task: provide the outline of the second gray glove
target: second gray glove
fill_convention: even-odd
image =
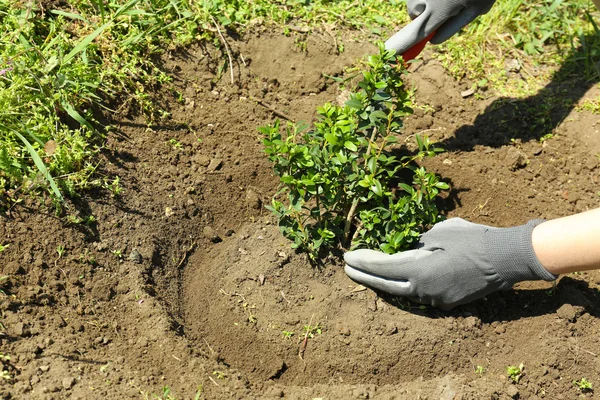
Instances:
[[[531,238],[534,227],[544,221],[533,220],[524,225],[511,228],[497,228],[471,223],[458,217],[437,224],[420,238],[418,249],[390,255],[376,251],[363,249],[345,253],[346,272],[350,278],[365,285],[391,294],[408,298],[416,302],[447,309],[475,300],[497,290],[508,290],[517,282],[529,280],[553,280],[557,277],[547,271],[539,262],[533,250]]]

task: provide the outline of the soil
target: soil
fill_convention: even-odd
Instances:
[[[317,106],[343,96],[341,88],[322,75],[339,76],[359,58],[375,48],[347,35],[343,54],[327,32],[288,37],[266,30],[229,43],[236,61],[232,85],[227,68],[219,73],[225,55],[207,45],[173,53],[162,61],[175,78],[176,91],[156,87],[155,102],[171,114],[170,120],[149,125],[135,114],[114,116],[99,174],[111,178],[119,175],[123,192],[118,197],[106,189],[90,192],[73,202],[68,213],[82,218],[93,214],[95,223],[70,224],[47,209],[39,197],[27,199],[1,215],[0,236],[8,247],[0,254],[1,284],[1,361],[8,377],[0,380],[0,399],[56,399],[161,398],[165,386],[178,399],[280,398],[385,399],[573,398],[594,396],[579,390],[572,382],[583,377],[599,385],[600,271],[562,276],[554,289],[551,283],[529,282],[447,312],[429,307],[423,309],[392,297],[381,297],[346,278],[340,258],[330,257],[322,268],[311,267],[304,255],[292,252],[265,206],[279,185],[264,154],[257,128],[276,119],[273,110],[292,119],[311,121]],[[424,163],[452,186],[439,205],[446,215],[495,226],[519,225],[533,218],[553,218],[598,207],[599,117],[574,106],[584,98],[594,98],[600,93],[590,82],[574,77],[562,82],[551,82],[538,95],[523,99],[502,99],[481,90],[473,97],[460,95],[471,83],[452,79],[430,53],[423,60],[411,67],[408,84],[415,88],[419,109],[407,120],[403,140],[408,151],[414,150],[413,135],[421,132],[441,142],[448,151]],[[524,364],[518,383],[507,379],[506,366]],[[306,52],[297,43],[306,40]],[[549,101],[563,95],[564,102]],[[549,131],[554,137],[540,140]]]

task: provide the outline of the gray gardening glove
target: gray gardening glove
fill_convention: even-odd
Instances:
[[[350,278],[362,284],[393,295],[405,297],[413,301],[446,309],[475,300],[499,289],[508,290],[517,282],[528,280],[553,280],[557,277],[547,271],[539,262],[532,247],[532,230],[544,220],[533,220],[524,225],[511,228],[497,228],[471,223],[458,217],[437,224],[429,231],[421,236],[417,249],[389,255],[377,251],[362,249],[346,253],[344,257],[346,264],[345,270]]]
[[[435,34],[429,42],[436,44],[444,42],[477,17],[488,12],[496,0],[407,0],[408,12],[413,21],[385,42],[387,50],[395,50],[398,54],[402,54],[436,30]]]

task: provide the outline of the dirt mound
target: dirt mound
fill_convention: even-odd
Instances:
[[[1,398],[134,398],[169,387],[177,398],[271,398],[518,398],[571,398],[580,394],[571,382],[582,377],[600,383],[596,366],[600,273],[594,272],[563,277],[555,290],[548,283],[526,283],[449,312],[415,307],[393,297],[382,297],[353,283],[344,275],[339,259],[332,258],[321,269],[312,268],[303,256],[292,253],[264,206],[279,186],[267,161],[256,128],[273,120],[277,114],[296,120],[311,120],[316,106],[337,99],[342,90],[322,75],[339,75],[359,57],[373,50],[372,46],[344,38],[345,52],[338,54],[338,44],[325,32],[290,37],[264,32],[230,44],[236,60],[233,86],[219,50],[197,46],[163,61],[176,77],[175,91],[159,90],[155,99],[172,117],[151,127],[135,117],[119,119],[103,153],[106,177],[119,175],[124,192],[118,198],[102,191],[78,200],[70,212],[76,217],[95,216],[90,224],[66,225],[49,212],[30,212],[41,207],[32,201],[12,208],[1,220],[0,236],[9,247],[0,254],[2,273],[0,304],[2,311],[2,364],[10,379],[0,379]],[[531,218],[551,218],[597,206],[599,137],[594,114],[572,111],[578,99],[540,111],[535,106],[563,93],[566,84],[549,85],[541,95],[526,99],[462,97],[469,83],[453,81],[437,62],[426,56],[409,77],[420,106],[407,121],[403,141],[410,152],[414,133],[425,133],[442,143],[449,151],[425,163],[453,187],[439,205],[449,215],[497,226],[517,225]],[[524,369],[517,385],[507,380],[505,367],[523,362]],[[587,82],[568,82],[590,98],[598,94]]]

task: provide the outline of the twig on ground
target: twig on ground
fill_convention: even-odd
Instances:
[[[210,15],[210,17],[217,30],[219,36],[226,50],[227,55],[229,60],[229,66],[231,78],[231,83],[233,84],[234,83],[234,79],[233,62],[230,50],[228,45],[221,31],[219,26],[216,21],[212,15]]]
[[[213,378],[209,376],[208,378],[210,379],[212,383],[214,383],[217,387],[221,387],[220,386]]]
[[[270,105],[257,98],[250,96],[250,99],[256,102],[260,105],[264,107],[278,116],[293,123],[295,122],[293,119],[286,114],[274,108]]]
[[[185,250],[184,254],[178,265],[178,269],[180,268],[185,261],[189,253],[193,250],[196,245],[196,243],[195,242],[190,245],[189,249]]]
[[[312,322],[314,315],[313,313],[309,322],[308,327],[306,330],[306,332],[298,353],[300,359],[304,361],[304,354],[306,350],[308,340],[310,332],[310,329],[312,325]]]

